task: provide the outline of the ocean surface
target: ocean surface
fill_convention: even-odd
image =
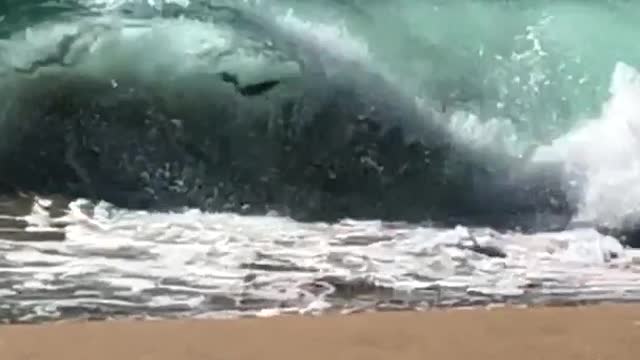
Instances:
[[[637,43],[640,3],[628,1],[360,0],[253,1],[175,0],[3,0],[0,9],[0,322],[34,322],[72,318],[138,318],[268,316],[284,313],[321,313],[517,304],[522,306],[640,301],[640,249],[633,249],[634,239],[618,235],[637,230],[640,204],[640,53]],[[474,183],[448,162],[431,162],[425,179],[446,178],[447,184],[412,182],[405,186],[369,184],[370,176],[326,164],[349,153],[324,152],[342,132],[324,134],[323,129],[338,127],[333,120],[346,118],[353,104],[358,120],[368,107],[398,121],[411,139],[433,129],[465,150],[460,154],[500,168]],[[296,138],[278,177],[270,172],[285,137],[270,137],[283,123],[270,119],[266,130],[243,125],[257,119],[283,117],[269,106],[303,92],[306,104],[291,121],[305,123],[305,109],[316,109],[333,91],[313,69],[321,67],[326,77],[359,89],[340,96],[340,105],[314,116],[314,133]],[[514,163],[558,176],[566,207],[528,183],[543,183],[536,172],[526,171],[513,182],[505,180]],[[383,172],[409,156],[358,155],[356,168]],[[211,159],[208,131],[224,131],[227,162]],[[183,118],[163,118],[161,102],[183,115],[218,125],[190,128]],[[156,130],[155,121],[171,124],[166,141],[140,135]],[[321,174],[304,172],[322,153]],[[158,150],[164,143],[191,140],[174,146],[185,151]],[[129,166],[113,160],[125,153],[134,157]],[[143,191],[122,188],[143,182]],[[114,94],[96,90],[104,83]],[[153,168],[157,157],[167,164]],[[466,193],[469,183],[480,191]]]

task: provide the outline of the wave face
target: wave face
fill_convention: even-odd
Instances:
[[[0,322],[35,322],[65,318],[162,317],[222,317],[466,306],[564,304],[640,301],[640,257],[638,227],[640,196],[640,52],[637,46],[639,2],[615,1],[269,0],[0,0]]]
[[[187,207],[257,214],[275,211],[302,220],[337,220],[345,217],[488,224],[493,226],[564,227],[573,211],[559,170],[548,166],[534,166],[517,155],[479,147],[457,136],[447,125],[446,109],[433,108],[433,102],[419,102],[413,89],[392,76],[363,52],[342,50],[275,12],[259,15],[255,7],[200,2],[186,4],[165,3],[160,7],[117,7],[115,12],[58,9],[60,14],[11,33],[4,45],[2,93],[12,95],[4,97],[0,122],[5,137],[0,154],[0,168],[6,188],[104,200],[121,207],[163,210]]]

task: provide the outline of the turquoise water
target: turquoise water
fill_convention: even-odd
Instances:
[[[68,0],[64,1],[6,1],[1,13],[0,32],[5,40],[0,45],[0,72],[14,73],[16,69],[55,68],[66,61],[70,70],[78,66],[77,73],[96,77],[123,74],[130,78],[154,82],[156,87],[191,87],[196,93],[192,100],[197,107],[207,102],[206,83],[200,92],[195,84],[209,80],[198,74],[227,69],[238,71],[242,81],[262,82],[275,78],[295,78],[300,70],[294,58],[304,52],[305,41],[343,61],[355,61],[368,74],[379,74],[400,91],[397,99],[386,99],[389,114],[393,113],[394,102],[415,100],[430,112],[438,114],[436,119],[464,142],[478,142],[500,153],[531,154],[542,145],[549,145],[595,119],[603,118],[602,109],[612,95],[609,87],[617,64],[624,63],[632,69],[640,63],[640,52],[636,45],[636,15],[640,14],[640,4],[626,1],[540,1],[536,2],[510,1],[293,1],[289,0],[251,1]],[[264,32],[236,12],[257,13],[269,24]],[[589,167],[599,168],[601,160],[572,154]],[[264,111],[265,103],[249,102],[246,107],[249,113]],[[153,29],[146,40],[135,40],[137,29]],[[312,97],[322,98],[322,85],[312,90]],[[593,134],[587,148],[602,146]],[[291,34],[298,35],[298,45],[286,44]],[[250,150],[249,139],[238,138],[236,142]],[[187,17],[191,23],[160,20]],[[237,55],[219,63],[227,51]],[[304,60],[310,63],[328,61],[311,57]],[[171,79],[183,78],[182,86]],[[323,64],[330,73],[334,65]]]
[[[345,30],[351,37],[362,41],[376,63],[384,67],[407,88],[440,104],[447,109],[464,109],[472,112],[484,120],[495,118],[504,119],[514,126],[521,142],[546,142],[569,130],[579,120],[597,114],[608,95],[608,84],[616,62],[621,61],[633,65],[640,64],[640,51],[637,46],[637,20],[640,15],[640,3],[629,1],[435,1],[430,0],[366,1],[347,0],[315,1],[272,0],[268,1],[191,1],[190,6],[205,13],[205,4],[245,4],[272,9],[276,14],[291,11],[299,18]],[[63,1],[6,1],[0,11],[4,19],[0,29],[4,35],[34,23],[59,17],[71,17],[118,5],[140,15],[150,16],[184,1],[149,1],[156,10],[143,1],[87,0]]]
[[[486,119],[495,117],[507,119],[515,125],[523,141],[547,141],[565,132],[580,119],[598,114],[602,103],[608,96],[609,81],[616,62],[622,61],[632,65],[640,64],[640,50],[637,45],[638,18],[640,14],[640,3],[627,1],[430,1],[401,0],[391,1],[274,1],[279,5],[324,22],[341,22],[352,33],[365,39],[376,60],[388,65],[409,86],[415,87],[418,93],[448,103],[451,107],[468,109]]]

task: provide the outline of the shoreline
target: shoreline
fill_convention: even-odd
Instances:
[[[285,315],[269,318],[248,318],[232,320],[118,320],[102,322],[66,322],[31,325],[0,325],[0,353],[3,360],[80,360],[151,359],[155,360],[240,359],[286,360],[301,359],[421,359],[553,359],[640,359],[640,304],[561,307],[432,310],[423,312],[377,312],[346,315],[302,316]]]

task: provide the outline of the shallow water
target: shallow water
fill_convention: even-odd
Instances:
[[[122,316],[149,317],[201,316],[208,317],[349,311],[510,304],[528,305],[640,300],[640,251],[625,247],[624,241],[596,232],[596,225],[636,224],[640,196],[640,161],[637,131],[640,119],[640,53],[635,49],[637,4],[629,2],[563,2],[423,1],[361,1],[263,1],[282,27],[348,59],[355,59],[416,97],[418,105],[438,108],[453,136],[479,150],[530,156],[532,161],[559,163],[576,177],[577,212],[568,231],[528,233],[468,227],[437,227],[428,221],[409,223],[345,219],[336,223],[300,222],[278,214],[254,216],[189,209],[155,212],[117,208],[102,201],[26,196],[0,197],[0,322],[31,322],[73,317],[101,319]],[[142,22],[190,1],[132,1],[89,0],[60,2],[21,2],[0,8],[0,76],[50,60],[50,47],[77,25],[74,21],[123,6],[141,19],[123,27],[120,47],[112,46],[113,63],[92,58],[82,70],[98,74],[111,66],[143,77],[191,70],[200,65],[192,55],[205,57],[226,41],[224,35],[212,40],[199,24],[164,22],[143,50],[132,39],[141,32]],[[237,66],[258,79],[265,70],[262,63],[248,61]],[[289,68],[267,65],[265,71],[288,74]]]

